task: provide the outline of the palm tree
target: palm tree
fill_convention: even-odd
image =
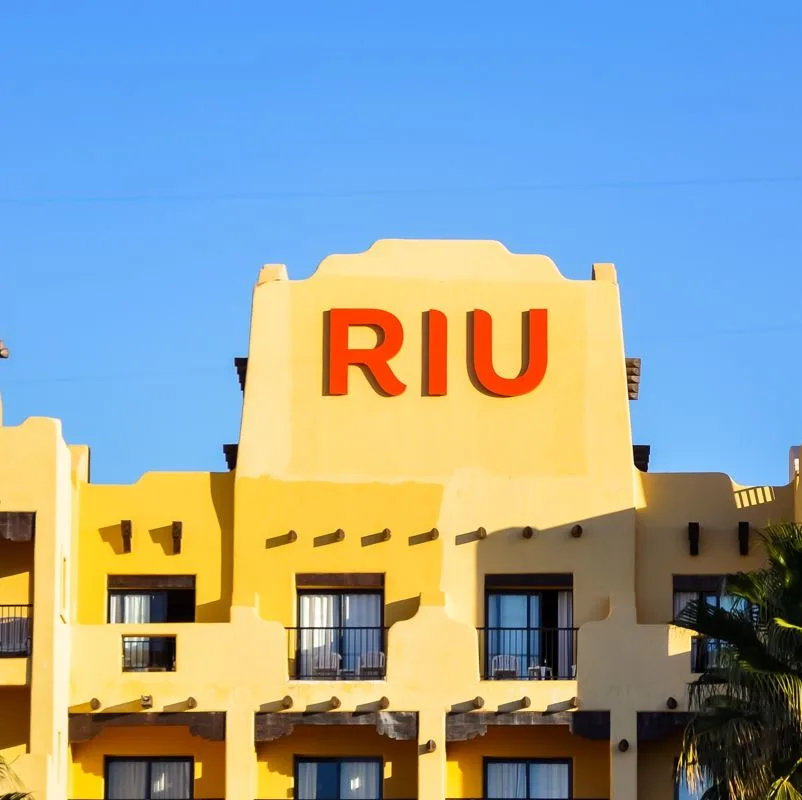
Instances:
[[[28,793],[24,791],[24,787],[21,781],[6,760],[0,755],[0,790],[5,793],[0,795],[0,800],[32,800],[32,796]]]
[[[708,788],[701,797],[708,800],[802,800],[802,525],[785,524],[768,527],[761,535],[767,553],[767,566],[757,571],[726,576],[723,591],[733,602],[716,606],[697,601],[691,602],[679,613],[674,623],[698,634],[697,644],[708,657],[705,671],[689,686],[689,705],[694,714],[685,731],[678,773],[694,788],[702,782]]]

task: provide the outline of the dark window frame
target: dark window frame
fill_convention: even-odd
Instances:
[[[349,756],[345,757],[329,756],[324,757],[295,755],[293,762],[293,798],[298,799],[299,769],[300,764],[305,763],[336,763],[339,765],[345,763],[375,763],[379,765],[380,769],[380,776],[378,796],[377,800],[383,800],[384,792],[384,756]],[[339,772],[338,774],[338,786],[339,784]]]
[[[529,782],[529,766],[540,764],[564,764],[568,766],[568,800],[573,800],[573,758],[514,758],[492,757],[484,757],[482,766],[483,776],[483,798],[488,798],[488,765],[493,764],[524,764],[527,766],[526,775],[526,788],[527,798],[531,798]]]
[[[384,590],[385,582],[385,573],[296,573],[296,590],[339,588]]]
[[[196,589],[197,582],[196,575],[176,574],[107,574],[107,590],[129,589],[134,590]]]
[[[118,762],[148,762],[148,781],[147,797],[142,800],[152,800],[150,786],[152,782],[152,764],[157,763],[172,763],[177,762],[190,764],[190,775],[189,794],[186,800],[194,800],[194,786],[195,782],[194,767],[195,760],[193,756],[111,756],[105,755],[104,760],[104,800],[114,800],[109,798],[109,768],[111,763]]]
[[[488,573],[483,576],[486,590],[493,588],[503,589],[518,588],[535,588],[565,590],[573,590],[574,578],[573,573],[506,573],[502,574]]]

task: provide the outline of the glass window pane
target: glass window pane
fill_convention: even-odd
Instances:
[[[115,592],[110,594],[109,611],[109,622],[114,623],[140,624],[151,623],[161,623],[166,621],[167,613],[167,599],[166,592],[158,591],[156,592]]]
[[[336,677],[342,665],[342,653],[337,629],[340,623],[340,596],[329,594],[305,594],[300,596],[298,647],[299,651],[298,677]]]
[[[343,762],[340,767],[340,799],[345,800],[377,800],[381,795],[381,765],[373,760],[363,762]]]
[[[107,800],[147,800],[148,794],[147,778],[148,774],[148,763],[144,761],[124,761],[117,760],[109,762],[106,792]]]
[[[488,626],[506,628],[526,628],[528,623],[528,613],[529,597],[524,594],[495,594],[488,597]]]
[[[529,670],[532,646],[535,642],[528,627],[530,604],[529,596],[525,594],[493,594],[488,596],[488,628],[487,635],[488,665],[491,675],[508,677],[512,674],[516,676],[525,676]]]
[[[339,763],[335,761],[305,761],[298,764],[298,784],[296,788],[296,797],[300,800],[338,800],[339,794]]]
[[[341,634],[343,663],[343,668],[355,672],[363,662],[377,665],[381,663],[383,648],[381,625],[383,598],[381,594],[375,593],[347,594],[342,597],[342,613],[344,628]]]
[[[534,763],[529,765],[529,797],[539,800],[569,800],[569,765],[564,763]]]
[[[506,762],[504,763],[487,763],[486,771],[487,798],[491,799],[524,800],[527,796],[527,771],[525,762]]]
[[[156,761],[151,765],[151,798],[161,800],[186,800],[191,797],[192,763],[185,761]]]

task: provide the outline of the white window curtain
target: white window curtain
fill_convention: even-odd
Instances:
[[[573,667],[575,663],[573,633],[573,595],[572,591],[563,590],[558,592],[557,616],[558,624],[558,635],[557,676],[563,678],[571,678],[573,674]]]
[[[165,592],[141,593],[115,593],[110,596],[109,622],[114,623],[141,624],[165,622],[167,605]]]
[[[489,800],[497,799],[514,800],[527,798],[527,777],[526,762],[508,762],[506,763],[487,763],[487,773],[486,777],[487,793]]]
[[[304,594],[300,596],[299,645],[299,675],[303,677],[313,677],[317,672],[339,667],[339,642],[336,638],[336,630],[340,625],[340,607],[339,596],[328,594]]]
[[[360,656],[383,651],[381,624],[382,612],[382,595],[365,593],[363,594],[349,594],[342,596],[343,638],[343,669],[357,671],[359,666]],[[371,661],[377,660],[371,656]]]
[[[340,800],[377,800],[380,796],[381,766],[378,762],[343,762],[340,767]]]
[[[699,599],[699,592],[691,592],[675,591],[674,596],[673,613],[675,620],[687,605],[691,602]]]
[[[540,599],[539,595],[513,594],[493,594],[488,596],[487,643],[488,671],[491,677],[496,670],[515,670],[520,677],[526,677],[530,666],[540,665]]]
[[[316,800],[317,794],[318,764],[314,762],[303,762],[298,765],[297,777],[296,796],[300,800]]]
[[[570,770],[569,764],[561,763],[534,763],[529,765],[529,797],[539,800],[568,800],[569,796]]]
[[[173,762],[166,761],[162,762],[153,762],[151,769],[151,791],[150,798],[162,800],[185,800],[191,797],[192,763],[185,761],[179,761]]]
[[[148,799],[148,763],[144,761],[114,761],[109,763],[107,777],[107,797],[111,800],[136,800],[140,798],[144,800]]]

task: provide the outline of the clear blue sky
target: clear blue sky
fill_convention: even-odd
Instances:
[[[745,483],[786,482],[788,446],[802,442],[802,7],[799,0],[646,3],[642,2],[251,2],[184,0],[97,3],[2,0],[0,11],[0,332],[13,353],[0,367],[6,423],[37,414],[62,418],[67,439],[93,447],[93,478],[100,482],[129,482],[148,469],[225,469],[220,444],[237,440],[241,398],[231,359],[246,352],[252,286],[262,263],[284,262],[295,279],[305,276],[329,253],[362,251],[380,237],[499,239],[513,251],[545,253],[571,278],[588,277],[592,261],[615,261],[621,282],[627,353],[645,359],[641,399],[632,405],[635,442],[652,444],[652,470],[722,470]]]

